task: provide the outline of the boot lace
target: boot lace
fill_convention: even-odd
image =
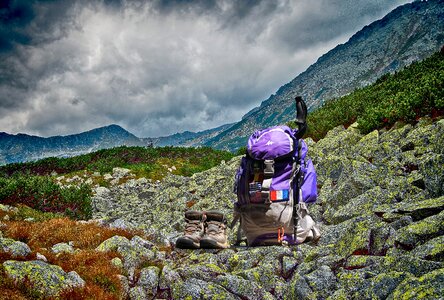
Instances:
[[[207,234],[212,235],[224,234],[225,230],[226,227],[224,223],[217,221],[207,221]]]
[[[202,231],[202,221],[200,220],[190,220],[186,219],[185,232],[185,234],[190,235],[191,235],[197,232]]]

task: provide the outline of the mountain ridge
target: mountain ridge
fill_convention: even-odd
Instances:
[[[313,64],[292,80],[279,88],[276,93],[271,96],[249,112],[237,123],[224,132],[205,143],[206,146],[232,151],[244,145],[248,135],[256,129],[284,123],[293,119],[295,111],[293,101],[294,95],[302,95],[306,101],[310,111],[320,106],[327,100],[345,95],[356,89],[367,85],[388,72],[392,73],[416,61],[423,59],[438,51],[444,42],[444,1],[440,0],[425,1],[409,3],[396,8],[381,19],[371,23],[350,37],[346,43],[337,46],[323,55]]]
[[[37,160],[42,158],[54,156],[61,157],[73,156],[91,152],[91,151],[114,147],[122,145],[133,146],[148,146],[148,141],[137,137],[120,126],[115,124],[110,125],[97,128],[77,134],[61,136],[42,137],[20,133],[16,134],[9,134],[5,132],[0,133],[0,164],[14,163]]]
[[[0,165],[12,163],[17,163],[37,160],[48,157],[69,157],[89,153],[97,150],[111,148],[121,146],[136,146],[151,147],[174,146],[191,146],[195,144],[202,144],[207,140],[232,126],[234,124],[226,124],[215,128],[197,132],[186,131],[167,136],[154,138],[140,138],[115,123],[109,125],[92,129],[84,132],[62,136],[57,136],[43,137],[21,133],[11,134],[4,132],[0,132]]]

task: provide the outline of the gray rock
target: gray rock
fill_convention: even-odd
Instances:
[[[289,277],[299,263],[299,262],[296,258],[292,257],[284,256],[282,260],[282,273],[284,277]]]
[[[36,255],[36,259],[39,260],[46,262],[47,262],[47,258],[43,255],[41,253],[37,252]]]
[[[215,282],[233,294],[238,296],[244,299],[275,299],[269,292],[263,290],[259,284],[253,281],[243,279],[242,277],[229,274],[225,275],[221,275],[216,278]]]
[[[193,278],[190,278],[183,282],[177,282],[172,285],[172,291],[171,289],[173,299],[213,299],[217,298],[226,299],[240,299],[239,297],[229,292],[224,288],[220,285]]]
[[[143,263],[154,259],[156,254],[152,251],[143,247],[136,246],[123,244],[117,248],[117,252],[122,256],[123,260],[123,264],[124,268],[128,274],[128,277],[131,283],[133,283],[135,279],[134,277],[136,269],[138,269]]]
[[[166,265],[162,270],[162,271],[159,282],[159,288],[163,290],[165,290],[170,289],[171,285],[176,282],[181,282],[182,280],[178,272],[173,269],[168,265]]]
[[[337,281],[336,277],[328,266],[322,266],[313,272],[304,276],[308,284],[312,290],[317,292],[318,297],[326,298],[333,292],[330,292],[337,288]]]
[[[442,299],[444,292],[444,269],[438,269],[424,275],[418,278],[408,278],[401,283],[387,299],[389,300],[400,299]]]
[[[122,289],[120,297],[122,299],[126,299],[129,297],[130,287],[129,281],[127,277],[123,275],[117,275],[117,277],[119,280],[122,287]]]
[[[130,244],[133,245],[134,245],[138,247],[142,247],[145,248],[150,249],[154,247],[154,243],[150,241],[144,239],[139,236],[136,235],[131,239]]]
[[[426,218],[420,221],[411,224],[398,230],[396,234],[396,244],[402,247],[411,249],[418,245],[423,243],[432,238],[440,236],[444,234],[444,210],[439,213],[439,214],[432,216]]]
[[[150,297],[156,296],[159,283],[159,276],[160,272],[159,268],[158,268],[154,266],[150,266],[152,267],[143,268],[140,273],[139,279],[137,283],[137,286],[139,286],[143,288],[147,295],[152,296]]]
[[[85,284],[84,280],[74,271],[67,273],[59,266],[47,264],[46,262],[35,260],[37,261],[14,261],[10,260],[3,263],[6,276],[19,282],[24,282],[26,279],[31,285],[32,292],[42,297],[56,296],[62,291],[66,289],[83,287]]]
[[[427,155],[424,155],[418,159],[418,163],[419,169],[421,173],[424,177],[424,187],[429,193],[431,197],[438,197],[444,195],[444,167],[443,169],[444,161],[444,154],[427,153]]]
[[[316,297],[313,292],[306,280],[303,276],[297,273],[295,273],[289,285],[290,285],[290,299],[316,299]]]
[[[73,253],[75,252],[74,247],[66,243],[59,243],[52,246],[51,251],[56,254],[65,253]]]
[[[130,225],[129,227],[127,223],[125,220],[119,218],[109,223],[108,225],[110,228],[125,229],[123,230],[129,229]]]
[[[18,208],[8,205],[0,204],[0,210],[5,212],[9,212],[16,213],[18,212]]]
[[[106,252],[107,251],[115,251],[122,245],[130,245],[130,241],[125,237],[119,236],[114,236],[110,238],[101,243],[96,249],[98,251]]]
[[[115,167],[114,169],[113,167],[113,172],[112,176],[115,178],[122,178],[130,175],[131,171],[131,170],[124,168]]]
[[[443,262],[444,262],[444,235],[442,235],[430,240],[419,246],[414,249],[413,248],[412,254],[419,258],[436,261]]]
[[[137,286],[135,287],[130,288],[129,293],[129,299],[132,300],[144,300],[149,299],[147,294],[143,287]]]
[[[25,256],[29,255],[32,252],[29,246],[25,243],[8,238],[1,238],[0,236],[0,251],[3,252],[9,253],[13,256],[11,257]]]

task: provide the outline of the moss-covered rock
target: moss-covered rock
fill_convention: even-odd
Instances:
[[[431,197],[436,197],[440,196],[444,194],[444,167],[443,169],[444,161],[444,154],[428,153],[417,159],[417,162],[419,170],[424,177],[424,187],[429,193]]]
[[[391,270],[393,271],[410,273],[416,276],[422,276],[422,275],[437,269],[443,268],[443,263],[430,261],[421,259],[410,255],[404,255],[400,254],[395,256],[391,256],[387,255],[384,259],[383,263],[381,266],[381,270],[378,271],[382,273],[385,270]]]
[[[313,160],[318,175],[319,193],[318,204],[309,208],[311,214],[319,224],[322,235],[317,244],[305,244],[292,247],[240,247],[222,250],[188,250],[174,249],[164,252],[157,250],[156,242],[168,246],[184,231],[184,212],[189,209],[202,210],[219,209],[231,221],[235,196],[232,192],[234,175],[239,164],[239,157],[212,169],[189,177],[183,177],[170,174],[161,182],[130,182],[112,187],[101,195],[108,211],[95,211],[96,216],[106,217],[111,222],[117,218],[129,226],[140,228],[155,239],[155,243],[135,237],[130,241],[122,237],[116,237],[99,245],[98,250],[105,251],[112,250],[120,252],[123,259],[123,271],[134,294],[145,294],[149,297],[188,299],[214,298],[245,299],[384,299],[397,293],[402,296],[411,295],[406,282],[412,282],[420,288],[427,286],[421,278],[441,278],[430,276],[443,268],[442,256],[443,216],[443,189],[444,121],[434,122],[421,121],[415,126],[410,125],[372,132],[364,137],[352,125],[348,129],[336,127],[322,140],[316,143],[310,141],[309,154]],[[228,230],[230,242],[235,240],[236,230]]]
[[[377,148],[378,148],[379,140],[379,132],[378,130],[374,130],[360,139],[358,143],[354,146],[354,152],[362,156],[368,160],[371,161],[373,160],[374,154]]]
[[[126,245],[130,245],[130,241],[125,237],[119,236],[114,236],[110,238],[101,243],[96,249],[98,251],[106,252],[107,251],[115,251],[117,250],[119,246]]]
[[[270,263],[267,263],[260,266],[245,270],[241,271],[235,272],[233,274],[241,277],[247,280],[255,282],[263,288],[264,290],[269,291],[273,289],[278,283],[283,283],[283,279],[280,278],[276,272],[276,266]]]
[[[391,300],[398,299],[431,299],[441,299],[444,294],[444,269],[439,269],[433,271],[418,278],[409,278],[403,281],[394,291],[387,299]]]
[[[414,149],[417,156],[432,152],[437,153],[443,153],[442,146],[442,142],[444,139],[443,130],[444,126],[443,123],[443,119],[432,124],[419,124],[409,131],[405,139],[401,140],[405,143],[411,143],[414,145]]]
[[[442,235],[430,240],[423,244],[415,248],[412,252],[412,254],[420,258],[430,260],[442,262],[444,262],[444,236]]]
[[[378,299],[385,300],[389,295],[393,293],[397,286],[407,278],[414,277],[410,274],[405,272],[390,272],[379,274],[364,281],[357,286],[357,291],[353,294],[352,299]]]
[[[292,278],[289,284],[289,299],[298,299],[311,300],[316,299],[316,297],[306,280],[305,277],[298,273],[295,273]]]
[[[159,279],[160,269],[154,266],[149,266],[151,267],[143,268],[140,272],[139,278],[136,285],[142,287],[146,294],[150,297],[154,297],[157,293],[158,286],[159,282]]]
[[[59,243],[57,244],[56,244],[51,247],[51,251],[56,254],[65,253],[74,253],[75,251],[74,247],[71,245],[67,243]]]
[[[369,215],[374,214],[374,209],[380,205],[385,204],[390,204],[396,201],[395,196],[388,191],[377,186],[368,190],[356,197],[349,200],[349,202],[344,205],[339,207],[334,211],[332,217],[329,213],[327,220],[333,224],[337,224],[347,220],[358,216]]]
[[[172,284],[171,289],[171,294],[173,299],[184,299],[189,300],[196,299],[228,299],[226,300],[235,299],[241,299],[235,295],[231,293],[221,286],[212,282],[208,282],[194,278],[190,278],[182,282],[176,282]]]
[[[67,273],[60,267],[55,265],[51,265],[42,261],[14,261],[10,260],[3,263],[3,267],[7,276],[19,283],[29,282],[30,287],[33,291],[33,293],[41,297],[56,296],[65,289],[82,287],[86,284],[81,277],[74,271]]]
[[[0,236],[0,252],[4,252],[8,253],[12,255],[12,257],[25,256],[29,255],[32,252],[28,245],[24,243],[19,241],[15,241],[14,239],[6,238],[1,238]]]
[[[399,246],[412,249],[418,245],[423,243],[432,238],[440,236],[444,234],[444,211],[441,211],[439,214],[432,216],[426,218],[420,221],[411,224],[398,230],[396,236],[396,242]]]
[[[336,154],[341,153],[348,152],[352,146],[353,146],[361,140],[362,136],[352,125],[347,129],[344,128],[344,126],[338,126],[328,132],[325,138],[317,142],[315,148],[311,152],[313,156],[321,156],[327,154]]]
[[[337,288],[337,280],[334,274],[328,266],[323,265],[318,268],[313,272],[304,276],[312,291],[316,292],[317,297],[324,299],[331,295],[333,291]]]
[[[175,270],[179,273],[182,278],[195,278],[200,279],[206,281],[210,281],[220,275],[226,274],[225,273],[225,271],[218,266],[213,264],[196,264],[192,265],[188,265],[184,267]]]
[[[229,291],[233,294],[243,299],[275,299],[269,292],[264,290],[259,284],[254,281],[247,280],[239,276],[234,275],[230,274],[221,275],[216,278],[215,282]]]
[[[384,232],[384,229],[387,225],[374,216],[367,216],[365,217],[357,217],[333,226],[324,227],[323,235],[319,241],[319,245],[324,245],[329,246],[333,254],[340,256],[344,258],[352,254],[367,254],[373,251],[380,251],[374,247],[375,238],[383,240],[377,242],[383,247],[385,242],[384,239],[388,239],[389,235],[382,234],[381,236],[378,236],[373,233]]]
[[[444,209],[444,197],[438,197],[440,198],[420,199],[412,199],[389,205],[382,205],[377,207],[374,211],[380,214],[388,220],[388,216],[392,216],[392,218],[397,215],[398,216],[411,216],[413,220],[417,221],[433,215],[437,214]]]

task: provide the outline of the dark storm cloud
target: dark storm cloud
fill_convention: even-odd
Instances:
[[[69,134],[113,123],[119,124],[139,136],[159,136],[186,130],[202,130],[239,120],[247,112],[315,61],[318,57],[338,44],[344,42],[357,30],[383,15],[402,1],[379,0],[375,1],[234,1],[229,0],[199,1],[120,1],[116,0],[90,1],[15,1],[4,2],[0,8],[2,50],[0,54],[0,131],[29,133],[43,135]]]
[[[33,10],[26,1],[2,1],[0,4],[0,52],[8,51],[12,49],[14,43],[29,43],[30,38],[20,30],[29,23],[34,17],[34,12]]]

